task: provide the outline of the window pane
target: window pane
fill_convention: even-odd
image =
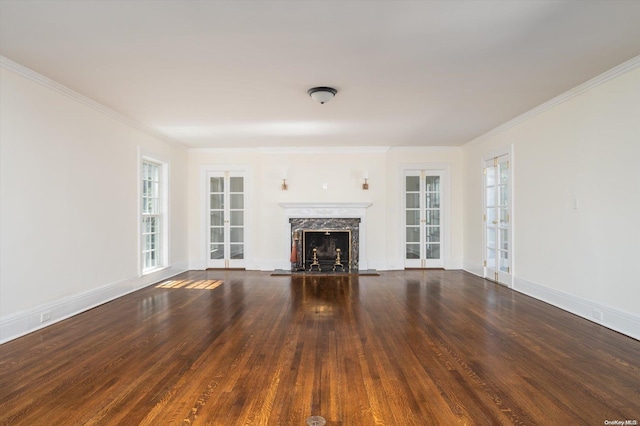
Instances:
[[[222,244],[211,244],[210,259],[224,259],[224,245]]]
[[[210,192],[213,193],[219,193],[224,192],[224,178],[222,177],[212,177],[210,180]]]
[[[504,251],[500,251],[500,271],[504,272],[508,272],[509,264],[508,256],[508,252]]]
[[[425,189],[428,192],[439,192],[440,188],[440,177],[438,176],[427,176],[425,179],[426,186]]]
[[[439,225],[440,223],[440,211],[438,210],[427,210],[426,213],[426,224],[429,225]]]
[[[211,231],[211,242],[214,243],[223,243],[224,241],[224,229],[222,228],[212,228]]]
[[[437,243],[426,244],[426,259],[440,259],[440,245],[441,244]]]
[[[496,247],[496,232],[494,227],[490,227],[488,228],[487,229],[487,247],[493,249],[497,248]]]
[[[242,177],[231,177],[230,180],[230,192],[244,192],[243,186],[243,182],[244,178]]]
[[[406,192],[413,191],[419,192],[420,190],[420,180],[419,176],[407,176],[405,180],[406,182]]]
[[[438,193],[429,193],[426,197],[426,208],[439,208],[440,206],[440,194]]]
[[[244,223],[244,212],[242,211],[231,211],[230,214],[230,225],[233,226],[242,226]]]
[[[406,230],[406,242],[412,242],[419,243],[420,241],[420,231],[419,227],[407,227]]]
[[[486,213],[486,219],[487,225],[491,226],[496,219],[495,212],[495,208],[491,207],[493,208],[487,208]]]
[[[508,221],[508,208],[501,208],[499,209],[500,221],[500,225],[505,226]]]
[[[496,257],[495,259],[496,254],[495,250],[491,249],[487,249],[487,267],[495,269],[496,265]]]
[[[426,242],[440,242],[440,228],[438,227],[427,227],[426,230]]]
[[[500,171],[500,184],[506,185],[508,183],[509,169],[508,162],[504,163],[499,164]]]
[[[419,225],[420,223],[420,217],[419,210],[407,210],[406,213],[406,225]]]
[[[486,170],[486,184],[487,186],[491,186],[495,185],[495,167],[491,166],[493,167],[487,167]]]
[[[214,209],[223,209],[224,207],[224,195],[222,194],[214,194],[210,196],[211,202],[210,200],[211,206],[209,207],[213,210]]]
[[[242,194],[231,194],[230,197],[230,208],[233,209],[243,209],[244,207],[244,195]]]
[[[224,211],[212,211],[210,217],[211,222],[210,225],[213,226],[223,226],[224,222]]]
[[[500,248],[504,250],[508,250],[508,230],[506,229],[500,229]]]
[[[418,259],[420,258],[420,254],[419,249],[420,251],[420,245],[418,244],[406,244],[406,259]]]
[[[489,187],[488,189],[487,187],[486,200],[486,205],[487,207],[491,207],[495,206],[495,188],[493,187]]]
[[[244,257],[244,245],[242,244],[231,244],[230,247],[230,258],[233,259],[243,259]]]
[[[230,242],[233,243],[240,243],[244,242],[244,229],[242,228],[231,228],[230,231]]]
[[[500,205],[503,206],[507,206],[508,204],[508,192],[506,186],[501,185],[500,187],[499,185],[500,201]]]
[[[420,207],[419,202],[419,194],[406,194],[406,208],[418,208]]]

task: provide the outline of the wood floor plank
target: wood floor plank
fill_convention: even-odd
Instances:
[[[461,271],[412,271],[383,272],[380,276],[271,276],[267,273],[242,271],[190,271],[0,346],[0,425],[62,424],[67,425],[303,425],[310,415],[323,415],[331,426],[339,425],[542,424],[604,424],[604,420],[640,420],[640,342],[513,291]]]

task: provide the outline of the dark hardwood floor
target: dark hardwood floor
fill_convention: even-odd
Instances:
[[[268,273],[233,271],[196,271],[179,275],[163,288],[152,286],[0,346],[0,425],[179,425],[303,425],[310,415],[325,416],[328,425],[404,425],[477,424],[604,425],[606,420],[640,420],[640,342],[604,328],[546,304],[461,271],[412,271],[382,272],[381,276],[305,277],[272,277]]]

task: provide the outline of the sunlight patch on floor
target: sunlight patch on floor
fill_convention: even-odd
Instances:
[[[214,289],[224,283],[220,280],[168,280],[157,285],[156,288],[170,288],[203,289],[210,290]]]

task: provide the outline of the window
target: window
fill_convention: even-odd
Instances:
[[[146,273],[163,266],[163,232],[164,228],[162,189],[162,165],[151,161],[143,160],[142,165],[142,204],[141,211],[142,213],[141,222],[142,273]]]

